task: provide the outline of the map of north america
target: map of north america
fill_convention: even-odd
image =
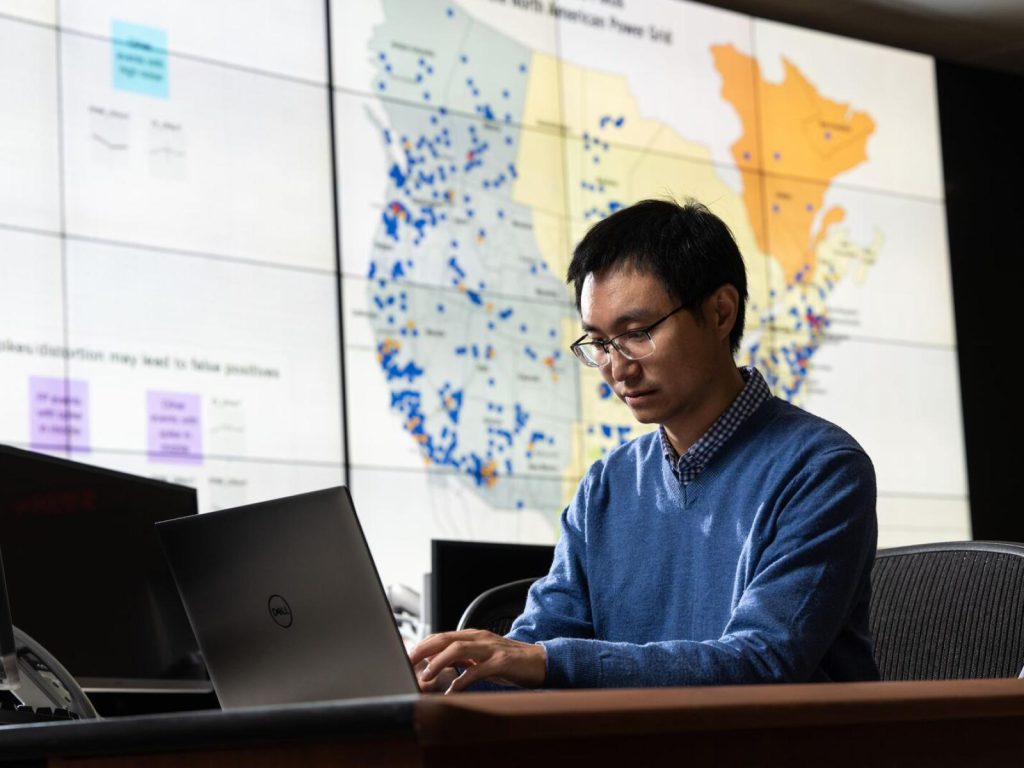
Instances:
[[[702,200],[729,224],[746,259],[750,290],[747,329],[737,362],[757,365],[779,396],[800,403],[806,396],[807,377],[830,321],[829,296],[841,280],[862,279],[882,249],[881,237],[859,244],[841,227],[847,214],[841,207],[822,208],[834,178],[868,159],[868,141],[877,127],[871,116],[818,92],[809,75],[785,60],[783,80],[765,81],[756,60],[727,43],[706,51],[722,81],[721,96],[735,111],[743,130],[731,149],[741,189],[729,183],[707,148],[643,114],[624,76],[586,68],[529,48],[448,3],[418,3],[415,14],[389,0],[369,46],[383,121],[366,112],[389,157],[383,207],[371,248],[367,287],[379,369],[394,411],[429,471],[455,473],[496,509],[561,508],[588,464],[649,428],[634,421],[596,371],[580,367],[567,348],[580,333],[578,316],[563,278],[573,246],[593,223],[640,198],[669,196]]]

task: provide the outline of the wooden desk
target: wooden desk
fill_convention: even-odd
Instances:
[[[1024,679],[958,681],[865,683],[605,691],[580,691],[425,698],[417,706],[417,730],[425,765],[564,765],[567,760],[592,765],[690,764],[704,766],[902,766],[988,766],[1024,764]]]
[[[210,712],[0,729],[0,762],[17,759],[27,764],[85,768],[147,764],[162,766],[377,765],[417,766],[604,765],[649,765],[662,763],[721,766],[973,766],[1017,765],[1024,761],[1024,680],[989,680],[904,683],[875,683],[518,693],[409,697],[226,712]]]

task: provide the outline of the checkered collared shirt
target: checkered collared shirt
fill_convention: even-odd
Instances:
[[[703,435],[687,449],[683,455],[679,456],[671,443],[663,426],[659,427],[664,456],[669,463],[676,477],[685,485],[693,481],[737,430],[757,409],[761,404],[772,397],[771,391],[761,374],[752,366],[739,368],[746,385],[736,398]]]

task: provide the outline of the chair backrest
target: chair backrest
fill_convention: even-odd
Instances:
[[[475,598],[466,609],[457,625],[459,630],[472,628],[488,630],[500,635],[507,634],[516,618],[523,612],[530,586],[540,577],[533,577],[512,582],[495,587],[484,592]]]
[[[1005,677],[1017,677],[1024,666],[1024,545],[992,542],[951,542],[879,550],[873,567],[870,621],[874,639],[874,652],[883,680],[912,680]]]

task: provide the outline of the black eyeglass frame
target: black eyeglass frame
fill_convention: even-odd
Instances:
[[[602,368],[610,362],[610,348],[612,347],[626,359],[632,361],[644,359],[654,352],[656,348],[646,355],[638,358],[632,356],[627,352],[616,342],[620,338],[640,333],[645,334],[650,342],[654,343],[651,331],[670,317],[684,309],[690,308],[688,304],[682,304],[661,318],[649,325],[641,328],[631,329],[606,340],[585,342],[587,335],[586,333],[570,345],[570,350],[582,363],[588,367]],[[600,347],[607,357],[603,364],[596,365],[591,363],[582,350],[583,346],[591,346]]]

